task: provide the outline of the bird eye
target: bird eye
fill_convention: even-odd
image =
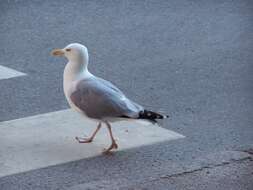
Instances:
[[[69,48],[67,48],[66,51],[70,52],[72,50]]]

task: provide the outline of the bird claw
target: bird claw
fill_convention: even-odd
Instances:
[[[113,142],[109,148],[108,149],[104,149],[103,152],[103,154],[109,155],[107,154],[112,154],[112,151],[110,150],[117,149],[118,148],[118,144],[117,146],[116,142]]]
[[[118,145],[115,143],[112,144],[112,145],[114,149],[118,149]]]
[[[93,139],[89,138],[75,137],[76,140],[80,143],[90,143],[93,141],[91,140]]]
[[[113,155],[113,152],[105,148],[104,148],[102,152],[102,154],[107,155]]]

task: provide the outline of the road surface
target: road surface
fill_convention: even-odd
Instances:
[[[253,165],[252,159],[253,137],[253,65],[253,2],[248,0],[229,1],[188,1],[184,0],[174,1],[83,1],[79,0],[75,1],[16,1],[0,1],[0,135],[0,190],[29,189],[67,189],[71,190],[82,189],[245,189],[253,189]],[[94,152],[100,150],[101,144],[97,146],[99,140],[90,145],[81,146],[71,140],[82,125],[81,121],[65,115],[70,111],[62,90],[62,75],[66,60],[49,56],[52,48],[61,48],[72,42],[78,42],[86,45],[89,49],[90,61],[90,72],[113,82],[132,99],[152,109],[168,113],[171,117],[162,123],[162,128],[157,128],[155,133],[147,127],[131,136],[122,133],[121,142],[127,145],[112,156],[104,156]],[[130,146],[138,134],[150,140]],[[88,125],[88,121],[83,123],[84,131]],[[171,134],[176,134],[178,138],[171,139]],[[117,131],[120,126],[116,125],[113,130]]]

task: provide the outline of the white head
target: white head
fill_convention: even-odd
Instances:
[[[72,43],[68,45],[65,48],[61,49],[54,49],[51,53],[52,55],[57,56],[64,56],[68,59],[70,64],[76,64],[81,66],[81,65],[87,68],[88,64],[88,59],[89,59],[88,55],[88,51],[86,47],[84,45],[77,43]]]

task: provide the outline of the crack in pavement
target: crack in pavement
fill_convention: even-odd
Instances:
[[[202,171],[206,169],[212,169],[214,168],[223,166],[228,165],[234,163],[236,163],[241,162],[246,160],[251,161],[253,161],[253,159],[250,155],[249,157],[247,157],[237,160],[232,160],[229,162],[222,162],[221,164],[217,164],[213,165],[212,164],[208,166],[204,166],[200,168],[187,171],[186,171],[179,173],[169,175],[165,175],[161,176],[158,178],[152,180],[150,181],[155,181],[161,179],[168,179],[173,177],[177,177],[185,175],[190,174],[197,172]]]
[[[143,175],[141,179],[131,179],[131,186],[139,185],[152,182],[157,182],[160,180],[165,179],[169,180],[171,178],[183,176],[206,170],[225,166],[236,163],[240,163],[246,161],[253,161],[253,156],[244,151],[225,151],[209,155],[207,155],[203,158],[197,159],[193,164],[186,163],[182,166],[181,164],[179,165],[171,163],[167,163],[161,167],[151,169],[150,171],[152,175]],[[80,190],[85,188],[94,189],[123,189],[129,187],[129,181],[125,178],[119,178],[121,179],[113,180],[108,179],[106,180],[98,180],[87,183],[78,184],[67,189],[69,190]],[[172,174],[165,174],[169,172]]]

